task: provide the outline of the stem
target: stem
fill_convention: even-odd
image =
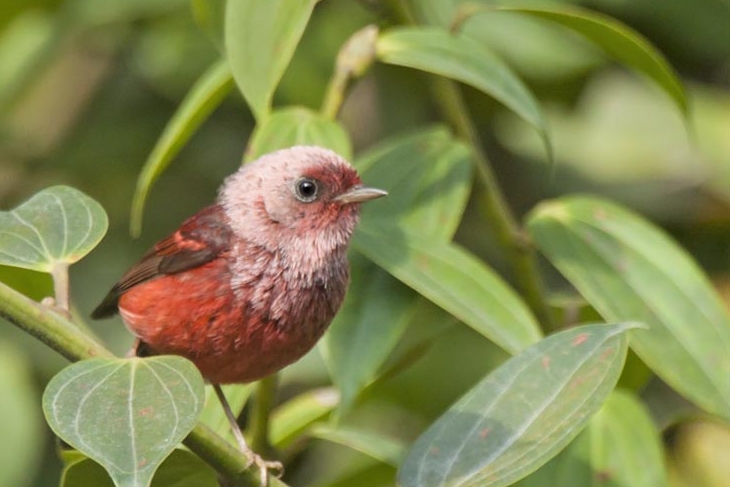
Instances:
[[[95,357],[115,357],[112,353],[101,344],[84,333],[65,317],[23,295],[0,281],[0,316],[38,339],[72,362]],[[248,467],[246,457],[232,445],[199,422],[184,442],[187,446],[221,474],[233,481],[233,485],[244,487],[259,486],[259,471],[255,463]],[[270,481],[270,486],[280,486],[285,485],[273,477]]]
[[[251,448],[255,451],[267,452],[271,449],[269,441],[269,419],[271,410],[274,404],[278,380],[278,374],[273,374],[262,379],[258,382],[255,396],[252,402],[247,431],[249,436],[249,441]]]
[[[343,44],[338,53],[333,74],[331,78],[324,96],[321,112],[327,119],[335,120],[343,102],[348,85],[351,80],[364,74],[375,60],[378,29],[375,25],[369,25],[357,31]]]
[[[327,119],[334,120],[337,116],[344,99],[344,95],[347,87],[350,76],[347,71],[340,69],[336,69],[329,83],[325,93],[323,103],[320,111]]]
[[[75,325],[64,316],[55,312],[53,308],[42,305],[30,299],[0,281],[0,316],[32,335],[69,360],[76,361],[93,357],[113,357],[112,353],[103,346],[84,333]]]
[[[538,271],[534,252],[529,244],[529,240],[520,227],[506,202],[492,169],[487,156],[482,147],[479,136],[469,115],[461,93],[456,83],[442,77],[433,77],[431,88],[445,118],[453,128],[457,136],[467,142],[472,148],[477,174],[477,193],[479,209],[492,226],[498,243],[507,251],[507,255],[513,270],[518,288],[540,323],[549,329],[553,328],[552,319],[541,286],[541,279]]]
[[[444,117],[451,126],[457,136],[470,146],[477,174],[476,184],[479,209],[494,230],[496,239],[506,252],[520,292],[540,323],[547,329],[554,329],[552,317],[541,287],[541,280],[537,268],[535,255],[527,237],[523,232],[512,213],[500,188],[482,144],[457,83],[446,78],[431,76],[431,88],[435,99]],[[408,24],[415,24],[416,20],[406,0],[387,0],[388,5],[396,17],[401,21]]]
[[[55,304],[58,308],[62,310],[70,317],[70,302],[68,264],[64,262],[58,262],[53,266],[51,274],[53,279]]]

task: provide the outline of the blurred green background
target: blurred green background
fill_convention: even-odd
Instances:
[[[238,167],[254,122],[240,96],[230,96],[205,124],[154,187],[147,206],[142,237],[135,240],[129,236],[129,210],[137,174],[165,124],[194,80],[220,55],[215,45],[196,25],[188,0],[30,0],[0,4],[0,208],[10,209],[44,187],[57,184],[72,185],[99,201],[110,215],[110,230],[98,249],[72,268],[72,295],[83,320],[112,283],[150,245],[212,199],[221,180]],[[556,150],[557,165],[550,169],[536,133],[496,104],[469,90],[464,90],[505,192],[519,215],[540,200],[569,192],[596,192],[633,207],[670,231],[697,259],[730,302],[730,4],[729,0],[595,0],[578,3],[618,18],[647,36],[667,57],[686,83],[692,103],[687,124],[658,87],[612,63],[584,41],[562,30],[504,14],[468,33],[484,39],[522,75],[544,104]],[[66,362],[7,323],[0,324],[0,436],[0,487],[55,486],[60,470],[53,439],[42,418],[39,398],[45,383]],[[504,357],[462,326],[426,353],[410,369],[370,393],[355,412],[364,421],[390,421],[404,425],[421,421],[414,411],[433,416]],[[404,69],[378,65],[352,88],[341,115],[359,152],[388,136],[438,119],[422,77]],[[354,30],[369,23],[387,24],[378,1],[324,0],[318,7],[276,95],[275,104],[298,104],[318,108],[339,47]],[[693,479],[687,485],[727,486],[730,430],[715,424],[698,422],[667,431],[675,479]],[[282,396],[329,381],[316,352],[284,373]],[[503,270],[482,222],[468,211],[457,238],[497,268]],[[0,268],[0,279],[37,299],[52,293],[49,277],[19,269]],[[117,352],[123,353],[132,341],[119,319],[88,324]],[[435,22],[448,15],[453,1],[412,2],[422,16]],[[436,381],[443,385],[440,400],[423,404],[418,395]],[[669,401],[668,392],[657,383],[654,401]],[[444,364],[461,356],[458,377]],[[556,290],[563,283],[545,267]]]

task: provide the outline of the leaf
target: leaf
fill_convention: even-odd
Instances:
[[[53,186],[38,193],[15,209],[9,212],[0,212],[0,265],[7,265],[50,273],[58,263],[71,264],[81,259],[97,245],[104,235],[108,227],[107,217],[101,205],[78,190],[65,186]]]
[[[648,410],[635,395],[617,389],[609,397],[604,405],[589,423],[578,446],[584,452],[583,457],[589,459],[595,478],[599,476],[609,479],[619,485],[630,485],[634,487],[660,487],[668,484],[664,462],[664,456],[661,437],[655,426]]]
[[[154,183],[199,127],[220,104],[233,87],[232,76],[226,61],[218,61],[210,67],[197,81],[179,105],[175,113],[168,122],[164,130],[147,159],[139,175],[132,204],[130,227],[132,235],[138,235],[141,231],[144,206],[151,187]]]
[[[730,317],[707,279],[689,255],[660,230],[638,216],[610,202],[590,197],[570,197],[541,204],[528,218],[527,226],[539,249],[596,309],[606,320],[636,320],[647,324],[650,329],[635,332],[631,347],[655,373],[679,392],[706,410],[725,418],[730,418],[730,335]]]
[[[459,224],[468,199],[472,173],[467,148],[461,143],[456,141],[444,127],[439,126],[396,137],[381,144],[356,160],[355,164],[367,185],[389,189],[389,197],[363,208],[363,220],[373,221],[386,218],[390,223],[447,241],[451,239]],[[424,302],[413,291],[358,255],[352,255],[353,278],[348,296],[323,341],[321,347],[333,381],[341,391],[340,415],[349,408],[363,389],[376,379],[384,362],[390,357],[417,309]]]
[[[352,280],[349,291],[344,303],[320,344],[321,350],[333,381],[341,392],[341,400],[339,406],[340,415],[349,409],[359,394],[375,377],[379,368],[387,360],[406,328],[415,311],[417,296],[413,291],[360,255],[351,256]]]
[[[320,424],[315,427],[311,432],[312,436],[318,438],[343,445],[367,455],[379,461],[395,467],[399,465],[403,458],[406,450],[405,445],[399,440],[376,433],[351,427],[342,427],[335,428]]]
[[[481,44],[467,37],[450,34],[443,29],[427,27],[406,27],[392,29],[382,34],[378,40],[377,50],[379,60],[385,63],[417,69],[456,80],[471,86],[491,96],[511,110],[535,128],[543,140],[548,154],[552,153],[545,120],[542,114],[538,101],[516,74],[494,54]]]
[[[176,356],[157,356],[148,358],[110,359],[99,358],[81,361],[64,369],[50,381],[43,395],[43,409],[49,425],[59,437],[103,466],[109,474],[117,487],[147,487],[160,464],[193,428],[203,407],[204,391],[202,378],[193,364],[187,360]]]
[[[382,143],[356,160],[355,164],[367,185],[387,189],[390,194],[375,205],[363,205],[362,220],[382,219],[383,215],[390,221],[423,235],[438,236],[450,241],[456,231],[467,203],[471,187],[472,165],[467,147],[455,139],[444,126],[435,126],[406,135],[400,135]]]
[[[293,2],[286,0],[229,0],[226,5],[224,38],[227,56],[235,81],[259,123],[263,122],[269,115],[273,94],[292,57],[306,26],[317,0],[304,0]]]
[[[165,460],[161,465],[152,480],[151,487],[219,487],[217,475],[214,470],[194,454],[186,450],[176,449]],[[90,459],[86,459],[65,468],[62,475],[61,487],[112,487],[114,484],[106,471],[98,464]]]
[[[339,122],[327,119],[323,115],[303,107],[289,107],[275,111],[264,121],[259,123],[251,136],[246,153],[246,160],[249,161],[273,151],[297,145],[317,145],[331,149],[346,159],[350,159],[352,154],[351,142],[347,133]]]
[[[283,404],[272,411],[270,435],[271,444],[279,449],[287,448],[315,422],[324,419],[339,403],[340,395],[335,388],[321,388],[307,391]]]
[[[454,244],[405,232],[400,229],[375,224],[370,221],[362,221],[352,245],[360,252],[401,281],[510,353],[515,353],[540,340],[541,332],[533,316],[514,291],[505,284],[500,277],[475,257]]]
[[[459,400],[418,438],[398,472],[398,485],[403,487],[428,486],[492,487],[509,485],[536,469],[564,448],[582,429],[610,393],[617,381],[626,356],[628,340],[624,332],[634,326],[629,324],[593,325],[578,327],[550,336],[510,359],[491,373]]]
[[[617,388],[608,398],[601,409],[593,416],[587,426],[572,444],[542,468],[516,484],[515,487],[541,487],[547,485],[558,485],[562,487],[580,487],[606,485],[641,487],[661,487],[667,485],[667,481],[660,436],[647,409],[636,396]]]
[[[644,74],[657,83],[672,99],[685,116],[688,114],[688,105],[685,90],[680,80],[662,54],[641,34],[622,23],[608,16],[575,7],[560,6],[547,8],[501,7],[496,7],[498,11],[514,12],[555,22],[583,36],[601,48],[611,57]]]

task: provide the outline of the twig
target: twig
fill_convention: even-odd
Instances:
[[[251,409],[249,419],[249,425],[247,430],[252,450],[267,453],[271,448],[269,441],[269,419],[271,410],[274,404],[277,387],[278,378],[277,373],[258,381],[255,396],[251,404]]]
[[[444,117],[451,126],[457,136],[463,140],[470,146],[477,173],[477,193],[479,209],[494,230],[496,237],[502,248],[506,250],[519,290],[541,324],[547,329],[553,329],[552,317],[542,290],[534,251],[528,243],[528,239],[522,231],[510,209],[496,179],[487,156],[482,147],[481,141],[456,82],[442,77],[432,76],[431,87],[434,97]],[[414,24],[418,21],[411,11],[406,0],[386,0],[393,15],[401,22],[408,24]]]

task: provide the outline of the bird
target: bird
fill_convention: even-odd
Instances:
[[[242,453],[260,469],[262,486],[267,483],[269,469],[283,470],[280,463],[266,461],[248,447],[220,386],[224,384],[253,382],[276,372],[299,359],[314,346],[330,324],[344,300],[349,281],[348,247],[359,218],[361,203],[388,195],[385,190],[364,186],[355,168],[334,151],[316,146],[295,146],[266,154],[243,166],[223,181],[215,201],[185,220],[178,229],[157,243],[121,277],[91,314],[95,320],[118,314],[137,340],[136,354],[174,354],[190,359],[216,391]]]

